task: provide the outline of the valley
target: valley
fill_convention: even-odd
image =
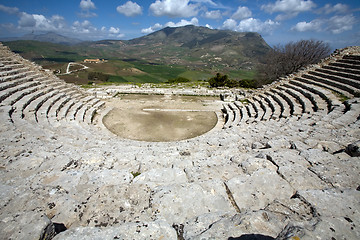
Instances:
[[[231,78],[237,80],[254,78],[256,74],[256,69],[262,58],[270,48],[258,33],[243,33],[221,30],[215,30],[202,27],[186,26],[184,27],[172,28],[168,27],[148,35],[135,39],[122,41],[118,40],[106,40],[94,42],[83,42],[69,45],[56,43],[28,40],[22,40],[3,42],[12,50],[28,60],[33,61],[55,73],[61,78],[68,82],[82,85],[90,83],[104,84],[102,81],[90,81],[87,76],[91,72],[98,72],[108,75],[109,79],[105,84],[127,83],[164,83],[171,79],[180,77],[185,78],[192,82],[206,81],[218,72],[226,74]],[[83,64],[89,68],[67,75],[63,75],[69,62]],[[105,63],[83,63],[84,59],[99,59],[107,59]]]

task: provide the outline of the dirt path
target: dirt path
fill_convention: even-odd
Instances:
[[[104,125],[112,132],[121,137],[135,140],[150,141],[176,141],[195,137],[203,134],[214,128],[218,120],[215,111],[220,111],[221,105],[217,98],[207,97],[181,96],[163,95],[124,95],[119,98],[110,100],[107,104],[115,108],[103,118]]]

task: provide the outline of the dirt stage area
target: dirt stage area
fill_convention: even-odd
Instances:
[[[115,134],[121,137],[134,140],[158,142],[161,141],[174,141],[192,138],[203,134],[217,126],[218,120],[216,112],[220,112],[221,104],[218,97],[179,96],[169,95],[123,95],[107,101],[107,105],[114,108],[103,118],[103,122],[108,129]],[[223,121],[220,117],[219,122]]]

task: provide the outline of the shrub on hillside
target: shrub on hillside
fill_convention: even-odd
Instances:
[[[244,88],[256,88],[257,86],[256,81],[252,79],[243,79],[239,81],[238,86]]]
[[[273,47],[273,49],[268,52],[264,59],[265,64],[258,68],[258,75],[256,83],[257,87],[270,83],[281,77],[285,76],[294,72],[310,64],[314,64],[318,62],[322,59],[326,57],[330,54],[330,49],[329,44],[322,41],[314,40],[299,40],[301,41],[287,43],[286,45],[280,45]]]
[[[223,75],[219,73],[217,73],[216,76],[208,80],[210,87],[226,87],[233,88],[237,87],[250,88],[254,88],[256,87],[256,83],[255,80],[247,79],[239,80],[229,79],[227,75]]]
[[[110,76],[106,74],[99,72],[89,72],[88,75],[88,80],[96,80],[104,82],[108,81]]]
[[[186,78],[182,77],[178,77],[176,78],[170,79],[166,82],[169,83],[179,83],[190,82],[190,80]]]
[[[228,81],[229,80],[227,75],[222,75],[219,73],[217,73],[215,77],[210,78],[208,82],[209,82],[211,88],[212,87],[224,87]]]

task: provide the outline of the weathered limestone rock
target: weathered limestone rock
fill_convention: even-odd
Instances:
[[[212,166],[214,165],[202,166],[195,166],[190,168],[186,168],[185,171],[189,182],[208,181],[208,180],[219,179],[226,181],[236,176],[244,174],[241,168],[237,165],[233,164],[224,164],[224,165],[217,166],[219,165]]]
[[[187,182],[187,178],[185,173],[184,170],[177,168],[162,168],[158,169],[152,169],[146,172],[142,173],[138,176],[134,178],[133,182],[139,184],[144,184],[148,186],[152,189],[160,185],[166,185],[176,183],[185,183]]]
[[[288,138],[288,137],[279,135],[281,136],[277,136],[267,142],[266,145],[267,148],[277,149],[286,148],[290,148],[291,146],[291,144]]]
[[[354,161],[350,158],[339,158],[335,155],[318,149],[311,149],[301,153],[302,157],[303,155],[312,166],[308,168],[319,177],[323,181],[328,184],[342,188],[351,188],[355,189],[359,184],[357,175],[358,176],[360,169],[360,161]]]
[[[59,225],[69,229],[59,234],[54,239],[275,239],[279,240],[312,239],[360,239],[360,181],[359,141],[360,137],[359,98],[348,95],[351,99],[342,104],[331,91],[289,77],[264,88],[248,93],[255,95],[258,117],[246,115],[247,110],[242,111],[243,119],[229,129],[221,130],[222,118],[212,131],[192,139],[174,142],[144,142],[121,139],[111,134],[102,123],[103,112],[96,114],[93,125],[83,121],[85,116],[74,119],[74,113],[79,114],[95,108],[84,103],[84,109],[75,109],[81,101],[89,98],[78,88],[41,71],[34,65],[7,50],[0,43],[0,229],[0,239],[47,239],[59,232]],[[293,101],[293,108],[299,110],[303,96],[307,103],[307,114],[279,118],[281,110],[290,115],[289,101]],[[191,92],[212,95],[221,93],[214,90],[195,90],[153,89],[149,87],[145,93]],[[278,86],[278,94],[284,88],[289,99],[276,101],[269,90]],[[340,64],[341,71],[354,80],[359,78],[357,69],[347,74],[345,69],[353,64]],[[357,55],[343,62],[360,61],[360,47],[344,49],[346,54],[356,50]],[[110,95],[120,92],[120,87],[93,90],[97,92],[109,90]],[[124,86],[130,93],[142,90]],[[266,119],[259,120],[265,107]],[[49,84],[58,90],[52,92],[43,91],[52,91]],[[306,70],[292,76],[301,76]],[[47,99],[53,92],[56,96]],[[292,98],[298,94],[297,102]],[[37,85],[28,89],[33,82]],[[320,64],[311,69],[316,70]],[[58,91],[65,95],[60,97]],[[213,102],[220,106],[219,101]]]
[[[360,217],[360,210],[359,199],[360,195],[359,191],[353,190],[335,191],[337,190],[310,190],[306,191],[300,191],[299,194],[307,200],[314,208],[320,217],[320,221],[316,226],[315,231],[307,233],[308,237],[303,239],[312,239],[320,237],[322,239],[341,239],[345,236],[349,239],[357,239],[360,235],[359,231],[355,231],[355,226],[358,226]]]
[[[70,229],[59,234],[55,236],[54,240],[71,240],[75,239],[92,240],[102,240],[125,239],[133,239],[137,240],[146,239],[177,239],[177,234],[174,228],[173,228],[164,221],[154,221],[152,222],[126,223],[115,227],[100,228],[96,227],[82,227]]]
[[[248,176],[241,176],[235,177],[226,182],[226,186],[227,185],[237,205],[241,212],[243,212],[251,210],[256,211],[262,209],[275,200],[279,200],[288,199],[294,194],[294,189],[290,186],[288,182],[281,178],[275,171],[267,169],[261,169]]]
[[[330,217],[350,217],[354,223],[360,222],[360,209],[359,202],[360,192],[355,190],[345,190],[341,191],[333,190],[313,190],[299,191],[299,195],[303,197],[314,207],[321,217],[325,216]],[[336,208],[333,206],[337,206]]]
[[[255,157],[256,158],[249,158],[242,162],[240,165],[244,172],[250,175],[251,175],[255,172],[261,169],[268,169],[272,171],[276,171],[277,170],[277,166],[276,166],[268,160],[267,159]]]
[[[53,224],[47,216],[37,212],[32,211],[30,212],[20,212],[16,214],[6,216],[2,215],[0,219],[0,234],[2,239],[28,239],[39,240],[37,239],[51,240],[55,235],[55,228]]]
[[[356,229],[356,223],[353,222],[352,219],[345,217],[322,217],[320,222],[316,226],[316,228],[312,231],[307,231],[305,236],[301,238],[305,240],[322,239],[358,239],[360,236],[359,232]]]
[[[213,181],[203,182],[198,184],[194,183],[174,184],[166,186],[160,186],[155,189],[151,199],[151,207],[157,219],[167,220],[167,222],[181,224],[194,217],[210,212],[230,212],[235,210],[228,199],[224,185],[221,181]]]
[[[77,225],[83,225],[99,227],[103,227],[121,224],[125,222],[138,221],[150,221],[151,212],[150,203],[151,191],[148,186],[134,183],[130,185],[110,185],[101,187],[97,192],[85,199],[83,201],[81,205],[79,205],[78,210],[81,215],[81,219]]]
[[[270,239],[274,239],[277,235],[286,225],[286,223],[281,221],[274,213],[261,210],[262,211],[251,212],[240,214],[218,213],[217,215],[211,214],[205,214],[189,221],[184,228],[184,239],[225,239],[238,238],[244,235],[250,235],[256,233],[261,233],[261,235],[271,237]],[[267,238],[259,238],[263,240]]]

